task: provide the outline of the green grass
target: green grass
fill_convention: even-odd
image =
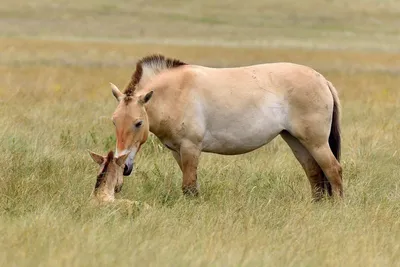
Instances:
[[[399,6],[396,1],[353,1],[345,6],[343,1],[306,1],[314,6],[313,13],[299,2],[283,1],[251,2],[257,9],[232,1],[221,3],[205,1],[203,6],[195,2],[168,1],[169,5],[158,6],[155,1],[135,5],[102,1],[60,2],[59,6],[48,1],[40,0],[32,8],[10,1],[1,7],[0,39],[0,266],[319,266],[400,266],[400,136],[400,98],[399,53],[384,51],[385,46],[397,46],[394,29],[398,23],[395,19]],[[122,192],[116,197],[144,201],[153,206],[152,210],[129,213],[121,207],[94,208],[86,204],[95,183],[98,167],[87,154],[86,148],[102,154],[115,146],[114,129],[110,119],[117,104],[108,85],[110,81],[121,87],[127,84],[138,57],[154,52],[160,52],[190,63],[214,66],[235,66],[274,61],[290,61],[312,66],[325,75],[338,88],[343,107],[343,159],[345,198],[342,203],[321,202],[312,204],[309,184],[303,171],[285,143],[279,138],[259,150],[241,156],[225,156],[202,154],[199,173],[201,196],[196,199],[184,198],[181,192],[181,173],[171,154],[152,135],[137,156],[134,175],[126,177]],[[263,33],[273,33],[256,25],[265,19],[269,23],[282,27],[280,34],[261,36],[286,45],[286,39],[280,39],[286,32],[291,33],[292,47],[242,47],[241,43]],[[156,39],[152,45],[131,42],[140,29],[132,27],[130,32],[118,24],[133,15],[150,17],[154,20],[147,26],[140,40]],[[361,19],[364,13],[368,20],[353,25],[361,39],[340,39],[335,27],[348,27],[353,20]],[[324,48],[325,41],[318,37],[323,33],[336,41],[336,48],[353,47],[348,50],[318,50],[304,49],[305,40],[311,40],[312,46]],[[377,31],[371,18],[381,19],[382,44],[371,39],[363,44],[361,37]],[[57,8],[66,14],[65,24],[49,23]],[[280,23],[286,12],[277,12],[278,8],[298,16],[299,23]],[[236,44],[228,46],[203,46],[198,41],[220,40]],[[54,37],[69,35],[77,40],[46,40],[43,36]],[[307,23],[323,17],[319,30]],[[177,44],[163,44],[166,38],[175,38]],[[196,41],[189,45],[179,40],[184,37]],[[84,22],[89,15],[100,23],[94,28],[90,18]],[[367,52],[366,47],[383,49]],[[7,27],[9,18],[16,23]],[[164,31],[159,25],[165,25],[170,28]],[[228,38],[233,27],[237,32]],[[123,39],[121,35],[130,33],[130,37]]]

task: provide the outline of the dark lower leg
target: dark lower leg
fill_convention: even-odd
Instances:
[[[324,145],[326,146],[319,147],[312,150],[312,154],[320,167],[323,171],[330,185],[326,185],[327,181],[326,182],[324,178],[324,187],[326,187],[329,194],[334,196],[343,197],[342,174],[342,169],[340,163],[336,159],[333,154],[328,145]]]
[[[199,161],[200,153],[200,149],[195,145],[191,143],[186,143],[181,146],[180,153],[181,163],[183,175],[182,190],[184,194],[189,195],[197,196],[199,191],[198,187],[197,178],[197,168]]]

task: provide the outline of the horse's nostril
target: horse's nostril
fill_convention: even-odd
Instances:
[[[129,176],[131,173],[133,168],[133,164],[131,165],[125,164],[123,175],[125,176]]]

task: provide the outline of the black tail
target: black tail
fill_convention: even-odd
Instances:
[[[332,95],[334,102],[333,110],[332,119],[331,129],[329,137],[329,145],[331,149],[332,152],[338,161],[340,162],[341,152],[341,140],[340,121],[340,117],[341,109],[339,100],[336,89],[334,88],[332,84],[328,81],[328,86],[332,94]],[[332,195],[332,188],[326,176],[324,174],[324,187],[330,196]]]
[[[336,90],[330,82],[328,82],[328,85],[331,91],[334,101],[333,111],[332,118],[331,130],[329,138],[329,144],[332,151],[337,160],[340,162],[341,150],[341,141],[340,120],[340,113],[341,109],[339,100],[337,94]]]

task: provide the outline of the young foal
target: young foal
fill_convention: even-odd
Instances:
[[[115,85],[111,84],[113,96],[120,102],[113,115],[113,122],[116,128],[117,148],[117,155],[129,153],[125,166],[124,175],[131,175],[134,157],[151,132],[171,151],[183,174],[182,188],[184,193],[196,195],[198,191],[197,176],[197,169],[201,152],[208,152],[227,155],[237,155],[252,151],[268,143],[279,134],[285,140],[302,166],[309,180],[313,199],[319,200],[324,194],[342,196],[342,169],[339,162],[341,142],[340,129],[340,104],[336,89],[326,78],[316,71],[306,66],[282,62],[231,68],[212,68],[195,65],[189,65],[178,60],[166,58],[160,54],[142,58],[137,64],[131,80],[123,94]]]
[[[134,201],[126,199],[115,199],[115,194],[121,191],[123,183],[123,176],[124,162],[126,161],[128,154],[123,155],[116,158],[115,159],[114,154],[111,150],[106,156],[102,156],[90,151],[88,151],[93,160],[101,166],[99,174],[97,176],[95,187],[91,195],[91,203],[95,205],[102,205],[112,203],[116,204],[120,206],[127,210],[129,215],[132,214],[132,211],[142,209],[147,210],[151,208],[147,203],[143,202]]]
[[[102,203],[115,202],[115,194],[121,191],[123,183],[123,175],[124,163],[128,155],[126,154],[121,156],[117,158],[114,158],[114,154],[111,150],[106,157],[102,156],[90,151],[88,151],[93,160],[100,165],[100,171],[97,177],[95,187],[92,193],[92,198],[95,202]]]

